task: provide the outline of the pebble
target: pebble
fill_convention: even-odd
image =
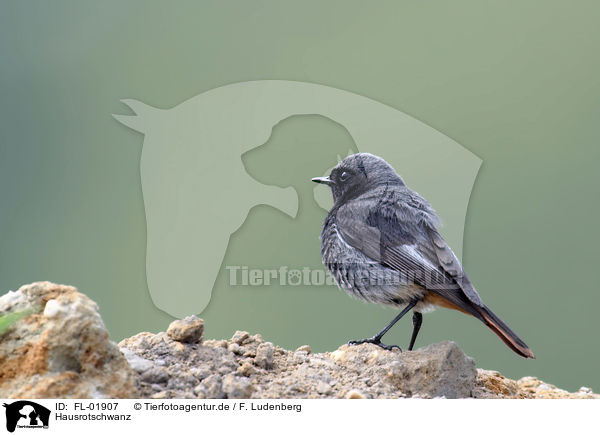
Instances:
[[[308,345],[305,345],[298,347],[295,352],[305,352],[308,354],[312,353],[311,347]]]
[[[308,354],[304,351],[297,351],[299,352],[295,352],[293,356],[293,362],[296,364],[302,364],[307,362],[308,360]]]
[[[173,341],[170,346],[170,348],[172,355],[178,358],[181,358],[183,354],[186,350],[186,346],[182,343],[181,342]]]
[[[228,345],[229,344],[227,340],[217,340],[214,342],[216,347],[220,347],[226,349],[227,349]]]
[[[256,369],[254,367],[251,363],[246,361],[237,369],[237,373],[247,377],[252,375],[256,373]]]
[[[403,354],[379,351],[371,346],[341,347],[334,352],[314,354],[308,345],[300,346],[294,351],[288,351],[263,340],[259,335],[251,335],[243,331],[237,331],[230,340],[206,340],[200,345],[173,340],[174,327],[169,333],[141,333],[134,337],[124,340],[122,351],[132,368],[140,374],[140,385],[142,397],[151,398],[184,398],[195,397],[203,399],[218,398],[312,398],[316,397],[353,399],[413,397],[413,398],[452,397],[452,391],[422,390],[421,383],[403,392],[401,382],[408,366]],[[506,382],[514,383],[514,392],[500,391],[493,393],[494,397],[560,397],[567,393],[535,378],[523,378],[517,382],[502,377],[503,386]],[[582,387],[570,397],[584,398],[594,397],[590,388]],[[432,355],[447,344],[432,345],[434,350],[426,354]],[[480,370],[480,376],[493,376],[495,372]],[[476,389],[474,397],[482,397]]]
[[[225,393],[223,390],[222,376],[215,374],[208,377],[201,382],[204,392],[206,398],[222,399],[226,397]],[[193,390],[196,392],[196,389]]]
[[[132,351],[126,348],[119,348],[127,360],[130,366],[138,373],[142,373],[150,369],[154,366],[153,362],[147,359],[141,357],[136,354]]]
[[[241,331],[237,330],[234,334],[231,339],[231,341],[238,344],[238,345],[242,345],[249,337],[249,333],[245,331]]]
[[[165,383],[169,380],[170,376],[166,369],[162,367],[156,367],[156,366],[144,372],[141,376],[141,380],[147,383],[156,384],[160,384]]]
[[[204,328],[204,324],[203,320],[195,316],[189,316],[180,320],[176,320],[170,324],[167,330],[167,335],[173,340],[186,343],[198,343],[202,341]]]
[[[52,318],[56,316],[66,309],[55,299],[51,299],[46,302],[44,310],[44,316],[49,317],[47,318]]]
[[[366,398],[364,394],[361,392],[357,390],[351,390],[346,394],[346,398],[349,399],[364,399]]]
[[[188,371],[194,376],[200,380],[207,378],[211,373],[210,369],[206,367],[193,367]]]
[[[249,398],[254,390],[250,380],[244,377],[240,377],[230,374],[223,377],[222,386],[223,390],[227,395],[228,398],[234,398],[238,399],[245,398]]]
[[[243,352],[243,348],[237,343],[233,342],[235,343],[231,343],[228,347],[228,350],[233,353],[238,355],[242,353]]]
[[[323,394],[328,394],[330,391],[331,393],[331,386],[328,384],[322,381],[319,381],[317,384],[316,389],[318,393]]]
[[[256,352],[255,364],[260,367],[268,370],[273,368],[274,358],[274,348],[273,344],[269,342],[266,342],[259,345]]]

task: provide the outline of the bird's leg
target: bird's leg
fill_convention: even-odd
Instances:
[[[415,342],[419,331],[421,327],[423,319],[422,313],[418,312],[414,312],[413,315],[413,330],[410,342],[408,349],[410,351],[412,351]]]
[[[391,350],[395,348],[402,350],[398,345],[387,345],[381,342],[381,339],[395,323],[399,320],[416,305],[418,301],[413,301],[406,306],[391,322],[376,335],[370,338],[359,340],[353,340],[348,342],[349,345],[356,345],[364,343],[371,343],[376,345],[382,348],[387,350]]]

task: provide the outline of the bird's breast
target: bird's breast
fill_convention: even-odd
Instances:
[[[385,266],[363,254],[362,252],[346,242],[339,232],[334,217],[328,216],[325,221],[321,237],[321,249],[322,261],[335,280],[338,286],[352,296],[368,302],[389,305],[396,307],[403,306],[415,299],[422,299],[425,292],[423,288],[412,282],[407,281],[406,277],[395,270]]]

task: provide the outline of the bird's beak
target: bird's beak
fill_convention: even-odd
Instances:
[[[328,177],[316,177],[311,179],[313,180],[311,181],[322,184],[331,185],[335,183]]]

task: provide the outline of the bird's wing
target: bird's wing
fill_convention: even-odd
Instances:
[[[422,210],[404,201],[399,201],[392,196],[378,201],[370,201],[370,206],[365,206],[369,201],[350,201],[339,208],[336,214],[336,222],[339,233],[348,244],[359,250],[368,257],[388,267],[403,273],[405,277],[451,301],[460,306],[465,305],[465,298],[475,305],[482,306],[483,302],[470,282],[457,258],[436,229],[433,223]]]
[[[431,243],[428,247],[432,247],[434,251],[439,263],[446,273],[453,277],[457,283],[471,302],[478,306],[484,306],[484,304],[456,256],[444,239],[435,227],[428,227],[426,230],[429,236]]]

